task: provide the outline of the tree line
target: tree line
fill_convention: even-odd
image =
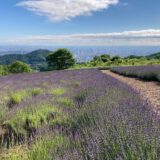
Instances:
[[[88,62],[80,63],[76,63],[76,61],[74,58],[72,53],[68,49],[62,48],[50,53],[46,56],[46,61],[48,65],[47,67],[42,68],[42,71],[58,70],[62,70],[70,68],[80,68],[99,67],[105,67],[120,66],[139,65],[149,65],[160,64],[160,59],[156,59],[152,58],[153,59],[148,59],[146,55],[146,57],[142,56],[131,56],[123,58],[121,56],[117,55],[112,57],[108,54],[104,54],[99,56],[94,56],[92,60]],[[4,66],[0,65],[0,76],[5,75],[11,73],[11,74],[18,73],[27,73],[35,71],[33,70],[32,70],[30,66],[25,63],[20,61],[16,61],[7,66]],[[154,55],[157,56],[158,54]]]

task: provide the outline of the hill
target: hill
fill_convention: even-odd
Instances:
[[[147,59],[160,59],[160,52],[146,56]]]
[[[127,58],[134,59],[136,58],[139,59],[143,57],[144,57],[149,60],[152,59],[160,59],[160,52],[157,53],[145,56],[141,56],[133,55],[128,56]]]
[[[46,57],[51,51],[47,50],[39,49],[40,50],[36,50],[26,54],[11,54],[0,56],[0,65],[8,65],[13,62],[19,60],[17,61],[21,61],[28,64],[33,65],[46,63],[45,59]]]

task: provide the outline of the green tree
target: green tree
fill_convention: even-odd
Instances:
[[[111,58],[109,54],[104,54],[102,55],[101,56],[101,60],[105,63],[111,60]]]
[[[18,61],[12,63],[7,67],[9,68],[9,72],[12,73],[24,73],[31,72],[32,71],[30,67],[25,63]]]
[[[6,66],[0,65],[0,76],[7,75],[8,73],[8,67]]]
[[[56,70],[66,69],[72,67],[75,63],[75,59],[74,59],[72,54],[69,50],[65,49],[59,49],[49,54],[46,58],[48,65],[51,69],[58,69]]]
[[[101,61],[101,57],[99,56],[94,56],[93,59],[93,61]]]
[[[113,59],[110,60],[114,61],[118,61],[122,59],[123,58],[118,55],[115,56],[111,58]]]

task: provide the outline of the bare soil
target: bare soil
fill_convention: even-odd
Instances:
[[[114,73],[108,70],[106,70],[102,71],[102,72],[111,76],[123,82],[128,84],[129,85],[133,88],[137,90],[140,94],[143,99],[148,102],[153,106],[153,110],[159,114],[160,116],[160,83],[158,82],[149,81],[145,81],[135,78],[131,78]]]

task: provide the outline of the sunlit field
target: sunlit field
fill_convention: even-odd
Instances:
[[[152,107],[148,103],[143,101],[137,92],[129,86],[107,75],[96,69],[83,69],[81,70],[55,71],[49,72],[9,75],[0,77],[0,159],[9,160],[48,160],[52,159],[59,160],[132,160],[156,160],[160,159],[160,118],[152,111]]]

